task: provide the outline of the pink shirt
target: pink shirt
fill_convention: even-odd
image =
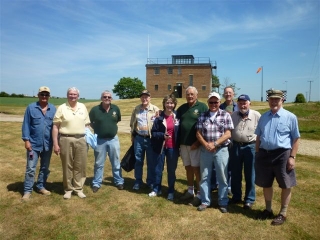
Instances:
[[[173,115],[167,116],[166,114],[165,117],[164,117],[166,121],[167,129],[167,134],[171,135],[170,136],[170,137],[165,143],[165,147],[168,148],[174,148],[175,141],[174,136],[175,138],[174,131],[174,120]]]

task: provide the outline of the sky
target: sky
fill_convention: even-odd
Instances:
[[[67,0],[1,0],[1,91],[19,94],[36,95],[39,87],[44,85],[50,87],[52,96],[65,97],[68,87],[77,87],[80,91],[80,98],[99,99],[102,91],[112,89],[122,77],[138,78],[145,83],[147,58],[166,58],[171,59],[171,55],[192,55],[196,58],[206,57],[217,66],[216,73],[222,85],[236,83],[237,94],[248,94],[252,100],[261,101],[261,87],[263,81],[263,100],[267,89],[273,88],[288,91],[287,101],[292,102],[298,93],[304,94],[308,101],[320,101],[319,67],[320,15],[320,0],[314,0],[146,0],[85,0],[81,1]],[[262,65],[263,71],[256,73]]]

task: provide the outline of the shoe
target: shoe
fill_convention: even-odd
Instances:
[[[227,213],[228,211],[228,210],[227,206],[219,206],[219,209],[221,213]]]
[[[116,186],[118,190],[123,190],[124,189],[124,185],[122,184],[120,184]]]
[[[252,209],[253,203],[247,202],[248,203],[244,203],[243,208],[247,210],[248,209]]]
[[[157,193],[153,191],[147,195],[150,197],[156,197],[157,195]]]
[[[169,193],[167,199],[167,200],[172,201],[174,200],[174,193]]]
[[[187,191],[186,192],[180,199],[181,200],[186,200],[190,199],[194,197],[194,194],[192,194]]]
[[[82,192],[77,192],[78,197],[82,199],[87,197],[86,196],[83,192]]]
[[[265,209],[264,211],[260,213],[257,217],[257,220],[263,220],[270,219],[274,217],[274,215],[272,211],[271,212]]]
[[[200,211],[204,211],[208,206],[209,205],[202,204],[196,208],[198,209],[196,210]]]
[[[135,185],[134,183],[133,190],[137,190],[136,191],[140,189],[140,186],[137,182]]]
[[[71,198],[72,191],[68,191],[64,194],[63,198],[66,199],[66,200]]]
[[[273,220],[271,223],[271,225],[281,225],[286,221],[286,217],[281,214],[278,214]]]
[[[25,202],[30,200],[31,198],[31,193],[24,193],[23,198],[22,196],[21,201],[24,201]]]
[[[232,198],[229,202],[229,204],[239,204],[243,202],[241,200],[237,200]]]
[[[92,188],[93,193],[95,193],[100,189],[98,187],[94,186]]]
[[[40,189],[42,190],[38,190],[38,194],[39,193],[43,195],[48,195],[46,196],[51,195],[51,192],[47,190],[44,188]]]
[[[187,205],[197,207],[200,205],[201,205],[201,199],[197,198],[199,197],[194,197],[192,201]]]

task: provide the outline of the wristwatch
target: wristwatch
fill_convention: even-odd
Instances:
[[[290,155],[289,158],[291,158],[295,159],[295,156]]]
[[[214,145],[216,147],[218,147],[219,146],[215,140]]]

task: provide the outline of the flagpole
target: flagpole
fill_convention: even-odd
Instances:
[[[263,66],[261,66],[262,75],[260,76],[262,76],[261,85],[261,102],[263,102]]]

